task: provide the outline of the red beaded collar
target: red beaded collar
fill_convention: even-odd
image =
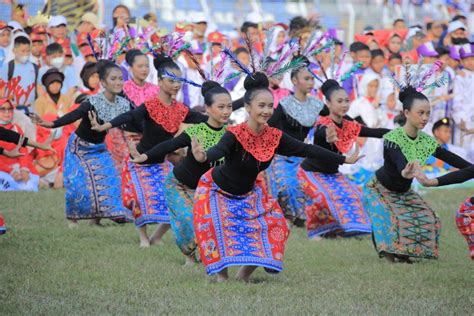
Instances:
[[[144,104],[150,116],[157,124],[161,125],[166,132],[173,134],[177,132],[179,128],[181,123],[183,122],[189,111],[189,110],[184,104],[174,101],[173,101],[171,105],[167,105],[162,102],[157,98],[147,100]]]
[[[246,151],[252,155],[255,159],[261,162],[266,162],[272,159],[279,144],[283,132],[267,125],[260,134],[256,134],[245,122],[236,126],[228,127],[228,131],[232,133],[237,139],[244,149]]]
[[[336,148],[342,153],[346,153],[350,150],[357,139],[358,136],[362,127],[359,123],[355,121],[351,121],[344,119],[342,121],[342,127],[337,126],[334,122],[329,116],[319,117],[318,125],[327,126],[331,126],[329,125],[335,126],[338,140],[335,144]]]

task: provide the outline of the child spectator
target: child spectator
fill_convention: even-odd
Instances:
[[[69,96],[61,94],[61,88],[64,81],[64,74],[55,68],[51,68],[42,76],[41,81],[46,91],[40,95],[35,104],[35,112],[43,119],[53,121],[64,115],[70,111],[73,101]],[[57,188],[62,187],[62,165],[64,157],[64,152],[68,138],[75,128],[72,126],[65,126],[54,131],[55,137],[52,146],[55,149],[56,153],[40,150],[36,150],[35,161],[35,166],[41,177],[40,184],[43,187],[53,186]],[[43,141],[48,138],[51,132],[49,129],[38,127],[37,134],[37,140]]]
[[[0,69],[0,79],[6,82],[10,81],[13,78],[20,76],[19,86],[30,94],[18,100],[14,97],[13,101],[17,106],[17,110],[28,112],[36,97],[35,87],[38,74],[38,66],[29,61],[31,50],[31,45],[30,40],[25,33],[16,33],[14,41],[14,46],[13,51],[14,55],[14,59],[8,62],[7,66]]]
[[[360,42],[355,42],[350,45],[350,53],[354,62],[354,64],[358,62],[362,63],[360,67],[352,74],[350,78],[343,82],[343,86],[346,91],[350,97],[351,101],[357,98],[358,94],[356,87],[362,76],[370,66],[371,62],[371,55],[370,50],[368,46]]]
[[[388,69],[390,73],[395,73],[396,67],[400,65],[402,65],[402,58],[401,54],[395,53],[394,53],[390,55],[388,65]]]
[[[42,67],[39,72],[40,79],[48,69],[52,68],[56,68],[63,73],[65,77],[61,91],[62,94],[67,94],[74,95],[79,84],[77,77],[77,75],[74,70],[74,67],[65,65],[65,53],[63,48],[60,44],[56,43],[50,43],[46,48],[46,57],[47,65]],[[38,84],[38,90],[44,89],[44,87]]]
[[[452,116],[456,124],[455,135],[455,144],[464,148],[468,153],[468,160],[474,163],[474,135],[464,135],[464,130],[474,128],[474,48],[474,44],[466,44],[461,47],[460,52],[461,63],[463,67],[463,71],[456,76],[454,86],[454,99]]]
[[[49,32],[53,41],[53,42],[64,41],[67,37],[67,21],[65,17],[61,15],[52,16],[48,24]]]
[[[9,26],[5,21],[0,21],[0,67],[4,67],[3,66],[5,63],[13,58],[13,55],[10,48],[11,34],[13,27]]]

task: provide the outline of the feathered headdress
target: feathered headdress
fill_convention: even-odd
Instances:
[[[435,75],[441,68],[444,63],[440,60],[435,61],[430,67],[423,70],[423,58],[424,57],[420,56],[418,63],[416,67],[412,67],[409,63],[404,63],[404,78],[399,81],[395,78],[395,74],[392,73],[391,80],[394,85],[400,90],[403,90],[408,87],[413,87],[419,92],[429,91],[433,89],[441,87],[447,83],[449,79],[445,72],[441,77],[429,83],[429,79]]]

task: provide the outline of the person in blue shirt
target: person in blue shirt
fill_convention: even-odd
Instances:
[[[9,81],[19,76],[21,77],[19,84],[23,90],[27,92],[27,93],[19,97],[19,101],[15,95],[14,103],[19,105],[15,109],[28,111],[29,107],[34,103],[36,96],[35,87],[36,83],[37,69],[35,65],[29,61],[31,49],[31,44],[30,40],[25,33],[21,33],[15,37],[13,49],[14,59],[0,68],[0,78],[4,81]]]

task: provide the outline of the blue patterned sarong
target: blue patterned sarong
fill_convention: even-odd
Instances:
[[[66,191],[66,215],[68,219],[80,219],[109,218],[119,222],[130,221],[132,220],[130,212],[122,205],[121,186],[121,179],[109,152],[108,152],[104,143],[98,144],[89,143],[83,140],[74,133],[70,136],[65,152],[64,167],[64,183]]]

